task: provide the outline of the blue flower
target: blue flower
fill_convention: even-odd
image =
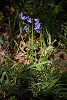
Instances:
[[[34,30],[37,32],[40,32],[41,22],[40,24],[40,19],[38,18],[33,20],[35,20],[35,26]]]
[[[20,12],[19,17],[21,20],[25,20],[26,18],[24,15],[27,13],[25,12]]]
[[[23,30],[27,32],[28,32],[28,25],[24,26]]]
[[[27,13],[23,11],[21,13],[20,11],[19,18],[22,20],[27,20],[28,23],[32,23],[33,22],[33,18],[32,18],[29,16],[26,17],[25,14]],[[35,21],[34,25],[34,29],[36,32],[40,32],[41,23],[40,22],[40,18],[35,18],[34,21]],[[24,26],[23,30],[27,32],[28,32],[28,25]]]
[[[33,20],[30,16],[27,16],[26,20],[27,18],[27,22],[32,23],[32,19]]]

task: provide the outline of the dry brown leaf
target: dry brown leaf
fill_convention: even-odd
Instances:
[[[30,63],[29,62],[27,55],[22,56],[18,53],[19,54],[15,54],[14,57],[14,58],[20,62],[21,63],[25,65]]]

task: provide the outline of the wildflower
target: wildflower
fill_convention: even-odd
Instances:
[[[37,32],[41,31],[40,30],[40,26],[41,26],[39,22],[37,25],[36,24],[34,30]]]
[[[21,20],[25,20],[26,18],[26,16],[23,16],[27,13],[25,12],[20,12],[19,17]]]
[[[28,25],[24,26],[23,30],[27,32],[28,32]]]
[[[38,18],[33,20],[35,20],[35,26],[34,30],[37,32],[41,31],[40,30],[41,22],[40,24],[40,19]]]
[[[19,18],[22,20],[27,20],[28,23],[32,23],[33,22],[33,18],[32,18],[29,16],[26,17],[25,14],[27,13],[23,11],[21,13],[20,11]],[[40,19],[39,18],[35,18],[34,20],[35,22],[34,26],[35,25],[34,29],[37,33],[40,32],[41,22],[40,24]],[[28,25],[24,26],[23,30],[27,32],[28,32]]]
[[[32,23],[32,18],[29,16],[27,16],[26,20],[27,18],[27,22]]]

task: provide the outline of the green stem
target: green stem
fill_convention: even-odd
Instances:
[[[51,35],[52,34],[48,33],[49,45],[50,47],[51,43]]]
[[[32,25],[32,63],[33,61],[33,51],[34,47],[33,46],[33,22]]]
[[[30,28],[28,23],[28,34],[29,38],[28,36],[29,40],[29,47],[30,47]],[[29,60],[31,63],[31,51],[30,54],[30,60]],[[29,49],[30,49],[30,48],[29,48]]]
[[[42,56],[42,49],[43,51],[42,47],[43,48],[42,44],[43,44],[42,40],[43,42],[42,38],[43,40],[42,35],[42,30],[40,33],[40,45],[41,43],[40,51],[41,55],[40,56],[40,60]]]

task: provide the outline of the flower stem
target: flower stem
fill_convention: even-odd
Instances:
[[[31,37],[32,41],[32,63],[33,61],[33,48],[34,50],[33,43],[33,22],[32,24],[32,39]]]

